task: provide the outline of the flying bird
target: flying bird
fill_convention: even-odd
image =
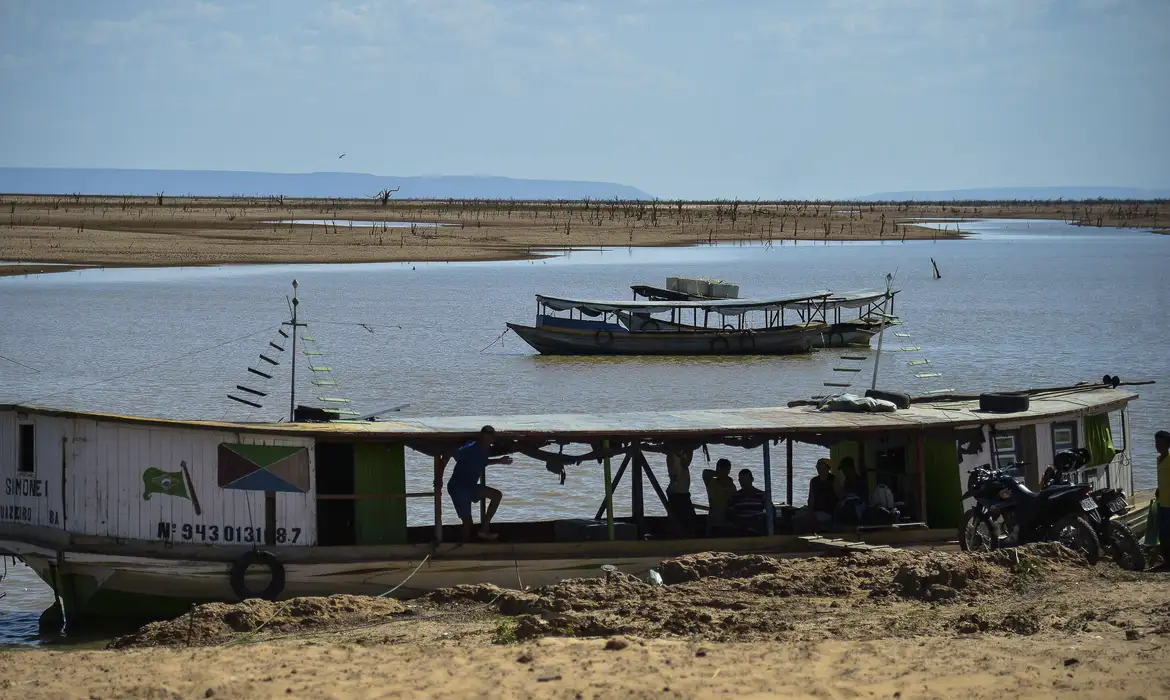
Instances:
[[[346,153],[342,152],[344,153],[339,154],[338,159],[343,159],[346,155]]]

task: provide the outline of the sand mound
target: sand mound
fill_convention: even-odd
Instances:
[[[776,560],[767,556],[712,553],[690,555],[664,561],[660,569],[668,586],[654,586],[633,577],[615,573],[603,578],[571,580],[532,591],[508,602],[508,592],[491,591],[501,613],[517,616],[515,634],[521,640],[548,635],[579,636],[636,635],[645,637],[682,636],[719,640],[779,638],[795,630],[832,630],[838,635],[880,634],[883,623],[875,621],[875,629],[850,631],[835,627],[833,620],[860,606],[881,605],[883,600],[936,605],[1015,595],[1023,585],[1041,581],[1050,570],[1085,567],[1083,558],[1059,545],[1041,544],[1012,551],[976,554],[890,550],[854,553],[839,557]],[[987,619],[969,615],[942,626],[961,633],[989,630],[1029,635],[1040,629],[1040,618],[1025,611]],[[465,589],[459,593],[477,600],[488,599],[488,593]],[[913,634],[917,623],[911,620],[902,625],[905,634]],[[458,588],[441,594],[445,599],[457,593]]]
[[[982,554],[882,550],[829,557],[778,559],[765,556],[704,553],[664,560],[659,569],[668,585],[659,586],[617,571],[598,578],[571,579],[525,592],[481,584],[457,586],[433,592],[418,602],[419,609],[465,606],[464,611],[504,615],[497,638],[522,640],[543,636],[680,636],[722,641],[764,639],[869,638],[918,634],[927,628],[961,634],[988,631],[1030,635],[1041,628],[1041,618],[1026,603],[1011,610],[1000,603],[1040,585],[1075,583],[1089,572],[1083,557],[1057,544],[1042,544]],[[300,598],[281,603],[253,600],[233,605],[207,604],[176,620],[151,624],[110,644],[115,648],[173,645],[213,645],[259,631],[270,634],[336,629],[384,620],[406,609],[393,599],[333,595],[327,598]],[[962,602],[997,612],[971,612]]]
[[[777,572],[781,567],[780,562],[773,558],[761,555],[740,555],[717,552],[705,552],[664,560],[659,570],[664,582],[669,585],[706,578],[750,578],[761,574]]]
[[[174,620],[150,623],[132,634],[117,638],[109,644],[109,648],[130,648],[164,646],[206,646],[220,644],[249,632],[285,633],[367,622],[408,611],[401,601],[389,598],[343,595],[325,597],[306,597],[277,602],[252,599],[235,604],[213,603],[196,606],[191,613]]]

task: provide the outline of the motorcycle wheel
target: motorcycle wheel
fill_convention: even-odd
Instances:
[[[959,540],[961,550],[967,552],[976,552],[991,551],[999,548],[1000,540],[1000,530],[998,525],[985,514],[970,510],[965,513],[960,527]]]
[[[1125,523],[1117,520],[1111,520],[1108,524],[1106,530],[1107,541],[1104,545],[1108,554],[1118,566],[1124,569],[1134,571],[1143,571],[1146,566],[1146,558],[1143,549],[1136,536]]]
[[[1100,542],[1093,528],[1087,520],[1081,516],[1069,515],[1057,521],[1052,527],[1053,540],[1061,543],[1070,548],[1081,552],[1086,558],[1090,565],[1094,565],[1100,560],[1101,548]]]

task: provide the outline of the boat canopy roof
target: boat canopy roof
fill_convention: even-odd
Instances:
[[[643,313],[654,313],[680,309],[692,309],[729,316],[739,316],[750,311],[773,310],[802,307],[815,303],[819,305],[831,297],[832,291],[820,291],[797,296],[769,299],[729,299],[661,301],[597,300],[567,298],[536,295],[540,304],[557,311],[577,310],[588,315],[597,315],[619,311]]]
[[[833,293],[826,301],[825,306],[830,309],[835,308],[851,309],[862,308],[882,301],[887,292],[879,290],[866,290],[864,291]],[[890,296],[896,295],[901,290],[890,290]]]
[[[597,414],[499,415],[427,417],[403,417],[390,421],[345,421],[326,423],[234,423],[217,421],[150,418],[25,406],[0,406],[0,411],[11,410],[95,420],[105,420],[175,428],[209,429],[235,433],[252,433],[382,442],[401,441],[413,447],[425,444],[452,444],[475,436],[484,424],[493,425],[499,438],[539,443],[591,442],[598,439],[631,440],[693,439],[725,443],[731,438],[749,436],[768,438],[785,436],[813,440],[818,436],[910,431],[959,429],[988,424],[1013,425],[1112,411],[1139,397],[1132,391],[1088,383],[1063,389],[1031,391],[1030,409],[1015,414],[981,412],[977,396],[950,397],[912,403],[910,408],[887,413],[824,412],[810,406],[695,410]]]

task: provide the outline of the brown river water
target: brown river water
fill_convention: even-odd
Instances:
[[[822,289],[845,290],[881,288],[886,273],[896,274],[896,312],[940,380],[916,380],[901,354],[883,353],[880,385],[915,393],[938,388],[977,391],[1067,384],[1108,375],[1156,381],[1131,408],[1136,486],[1153,487],[1153,432],[1170,427],[1169,238],[1138,230],[1082,228],[1059,222],[1017,220],[963,223],[968,241],[746,245],[580,251],[544,261],[448,264],[407,263],[94,270],[0,279],[0,355],[22,364],[0,359],[0,401],[158,416],[250,420],[287,418],[288,390],[278,390],[264,410],[248,410],[225,398],[289,314],[285,296],[294,277],[300,282],[301,311],[339,387],[334,393],[351,399],[359,412],[410,403],[403,415],[490,415],[559,412],[601,412],[771,406],[825,392],[838,352],[795,357],[657,358],[540,357],[510,332],[501,338],[505,321],[532,322],[535,293],[592,298],[631,298],[629,284],[663,284],[667,276],[704,276],[739,283],[742,297],[769,297]],[[602,497],[601,470],[591,463],[570,469],[565,485],[538,464],[519,460],[488,475],[505,494],[498,520],[591,517]],[[0,588],[0,643],[35,639],[35,617],[52,596],[27,568],[10,563]],[[819,449],[796,449],[795,496],[801,500]],[[760,468],[760,453],[720,447],[710,457],[728,456],[736,467]],[[408,490],[430,489],[424,458],[408,461]],[[428,522],[430,504],[411,503],[411,524]],[[311,386],[298,382],[298,395],[312,398]],[[933,279],[930,258],[938,262],[943,278]],[[773,488],[784,494],[782,472]],[[619,496],[617,513],[629,509]]]

